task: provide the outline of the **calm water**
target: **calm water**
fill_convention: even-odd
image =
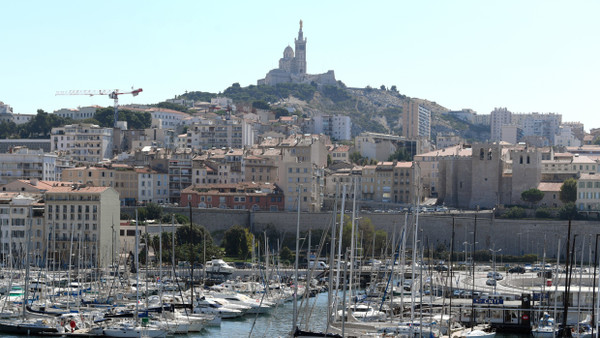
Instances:
[[[292,329],[293,302],[289,302],[281,305],[275,309],[271,310],[270,314],[262,315],[247,315],[241,318],[233,320],[223,320],[220,327],[211,327],[204,330],[203,332],[179,337],[225,337],[231,338],[244,337],[267,337],[271,338],[280,337],[287,337]],[[312,314],[310,315],[308,329],[316,331],[323,331],[326,326],[328,293],[322,293],[313,298],[309,298],[309,310],[312,309]],[[526,337],[529,335],[497,334],[496,337],[500,338],[509,337]],[[299,326],[303,329],[305,329],[304,323],[306,322],[306,311],[299,320]],[[0,335],[3,338],[19,338],[23,336],[5,335]]]
[[[208,328],[201,333],[194,336],[211,337],[250,337],[250,333],[252,329],[251,337],[284,337],[288,336],[292,329],[293,313],[293,303],[289,302],[281,305],[275,309],[271,310],[270,314],[262,315],[247,315],[239,319],[233,320],[223,320],[220,327],[214,327]],[[308,329],[320,331],[325,329],[326,325],[328,293],[322,293],[313,298],[309,298],[309,309],[312,308],[312,313],[309,322]],[[299,322],[301,328],[304,328],[304,319],[300,317]],[[254,329],[252,327],[254,322]]]

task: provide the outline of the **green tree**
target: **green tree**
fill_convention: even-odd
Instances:
[[[289,264],[293,261],[295,261],[295,256],[293,252],[286,246],[283,246],[279,254],[280,258],[281,261],[286,263]]]
[[[160,108],[164,108],[178,111],[187,113],[188,112],[188,108],[182,105],[170,102],[168,102],[164,101],[157,104],[156,106]]]
[[[562,206],[559,211],[559,218],[564,220],[568,220],[577,219],[579,216],[578,211],[574,202],[568,202]]]
[[[392,92],[398,93],[398,91],[396,85],[392,85],[390,89]]]
[[[156,203],[150,202],[144,207],[146,210],[146,215],[147,219],[157,220],[161,220],[163,212],[163,208],[159,205]]]
[[[128,128],[133,129],[143,129],[151,127],[152,118],[150,112],[137,112],[125,109],[120,109],[118,113],[118,121],[127,121]],[[108,107],[98,109],[94,115],[94,119],[98,121],[102,127],[114,127],[114,108]]]
[[[412,159],[411,155],[407,152],[405,148],[398,148],[394,153],[389,156],[388,161],[395,161],[393,160],[402,161],[412,161]]]
[[[204,245],[206,242],[206,256],[207,260],[213,257],[221,257],[221,250],[216,246],[215,246],[211,235],[205,227],[195,224],[191,226],[189,224],[180,226],[177,228],[175,236],[176,244],[176,258],[178,261],[182,260],[196,263],[197,262],[204,263]]]
[[[544,196],[543,192],[536,188],[533,188],[526,190],[521,193],[521,199],[526,202],[530,203],[532,206],[538,203],[542,200]]]
[[[385,85],[381,85],[380,88],[381,89],[379,90],[386,91],[386,86]]]
[[[332,159],[331,154],[328,154],[327,157],[327,167],[329,167],[332,163],[333,162]]]
[[[567,181],[566,179],[560,189],[559,198],[564,204],[566,204],[570,202],[575,203],[577,199],[577,181],[573,178],[568,178]]]
[[[269,110],[270,108],[269,104],[266,102],[262,100],[257,100],[252,102],[252,108],[257,109]]]
[[[249,232],[247,228],[244,228],[238,225],[235,225],[227,230],[224,234],[223,242],[222,244],[225,251],[228,256],[233,257],[244,260],[248,258],[251,252],[252,246],[252,241],[253,235]]]
[[[524,218],[526,215],[526,213],[524,209],[516,206],[511,208],[502,216],[503,218],[516,219]]]

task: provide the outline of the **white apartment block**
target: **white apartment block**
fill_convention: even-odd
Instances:
[[[38,203],[42,198],[41,194],[23,193],[25,194],[13,193],[0,193],[0,253],[2,254],[3,264],[19,267],[24,267],[25,257],[29,257],[30,264],[40,267],[43,266],[43,258],[45,254],[45,231],[42,207],[38,207]]]
[[[45,153],[41,150],[33,150],[23,147],[17,147],[9,153],[0,153],[0,184],[5,184],[17,180],[23,179],[27,180],[34,179],[49,181],[57,181],[56,171],[57,155],[55,154]]]
[[[48,244],[50,263],[59,266],[66,266],[70,264],[81,266],[107,267],[113,258],[118,257],[119,249],[119,242],[114,240],[118,234],[120,215],[119,194],[112,187],[88,187],[60,185],[49,189],[45,194],[45,212],[46,226],[50,240]]]
[[[330,136],[332,140],[351,140],[351,128],[352,124],[349,116],[339,115],[318,115],[313,118],[314,122],[314,134],[324,134]]]
[[[397,149],[396,143],[405,139],[400,136],[368,132],[364,132],[355,138],[355,149],[359,152],[361,156],[380,161],[385,161],[389,158],[390,154],[393,154]]]
[[[558,132],[555,136],[554,145],[569,147],[576,147],[581,146],[581,141],[576,137],[572,127],[567,124],[563,124],[558,128]]]
[[[150,113],[152,117],[152,125],[159,128],[164,129],[174,129],[183,124],[183,120],[191,116],[185,113],[173,110],[168,109],[156,108],[145,110]]]
[[[220,118],[201,119],[200,121],[189,126],[187,134],[187,142],[186,147],[197,149],[224,148],[236,148],[251,147],[254,143],[254,130],[251,124],[245,120],[236,117],[226,118]]]
[[[51,129],[51,151],[63,152],[69,158],[76,162],[91,164],[97,163],[112,157],[113,145],[112,139],[113,133],[113,128],[104,128],[91,124],[75,124]]]
[[[64,108],[57,110],[53,112],[54,114],[64,118],[68,118],[74,120],[82,120],[90,118],[93,118],[98,108],[97,106],[90,106],[86,107],[81,107],[73,109],[68,108]]]
[[[508,108],[495,108],[490,115],[491,137],[491,142],[502,141],[502,126],[507,125],[511,125],[511,112],[506,109]]]
[[[19,125],[24,124],[32,120],[36,115],[37,114],[13,114],[12,119],[15,124]]]

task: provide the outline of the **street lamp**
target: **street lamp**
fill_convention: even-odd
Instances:
[[[496,254],[502,251],[501,247],[500,249],[496,250],[492,249],[487,249],[491,252],[492,252],[493,273],[493,277],[495,282],[493,285],[494,285],[494,294],[496,294],[496,287],[497,283],[496,274]]]

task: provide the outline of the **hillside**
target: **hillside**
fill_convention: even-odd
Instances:
[[[408,97],[395,91],[370,88],[347,88],[340,82],[338,86],[321,86],[302,84],[281,84],[274,86],[254,86],[242,87],[237,83],[226,89],[220,95],[231,98],[236,104],[244,104],[249,105],[258,101],[268,104],[272,109],[283,108],[294,108],[298,114],[309,117],[321,114],[338,114],[350,116],[353,124],[352,132],[354,136],[364,131],[402,135],[402,104]],[[443,113],[450,110],[433,101],[413,98],[428,108],[432,113],[431,136],[433,140],[438,133],[454,133],[469,141],[476,140],[485,140],[489,138],[489,127],[473,125]],[[218,95],[205,92],[188,92],[177,97],[181,99],[194,100],[207,100]]]

